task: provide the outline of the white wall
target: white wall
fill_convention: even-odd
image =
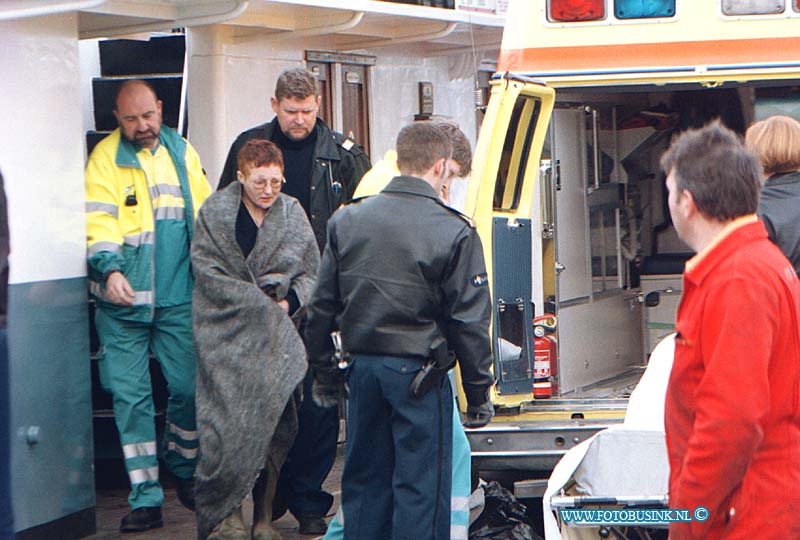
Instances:
[[[238,134],[247,129],[270,120],[274,116],[269,105],[269,99],[273,94],[276,79],[281,71],[287,68],[302,65],[305,50],[286,44],[274,43],[261,39],[236,43],[232,36],[232,28],[223,26],[208,26],[191,29],[187,32],[188,66],[189,79],[188,83],[189,129],[188,138],[198,151],[212,186],[217,184],[230,145]]]
[[[269,104],[277,77],[283,69],[303,65],[305,50],[326,50],[325,37],[291,41],[270,40],[264,36],[246,40],[236,40],[230,27],[208,26],[189,30],[187,37],[189,64],[189,139],[197,149],[212,185],[217,183],[229,146],[241,131],[269,120],[273,117]],[[401,126],[411,122],[418,111],[418,81],[431,81],[434,85],[434,114],[453,117],[474,144],[476,138],[473,99],[474,80],[463,76],[464,69],[452,69],[453,60],[446,57],[426,58],[419,48],[409,47],[403,55],[369,51],[358,51],[377,56],[377,63],[369,72],[371,155],[373,163],[381,158],[387,149],[394,148],[394,140]]]
[[[83,122],[83,131],[95,130],[93,92],[93,79],[101,75],[99,52],[99,45],[100,39],[89,39],[79,41],[81,100],[81,106]]]
[[[0,132],[0,169],[3,173],[8,200],[11,241],[10,283],[18,283],[85,276],[85,215],[83,174],[85,146],[81,108],[81,93],[76,13],[0,22],[0,39],[2,46],[0,57],[0,95],[3,99],[0,114],[6,125]]]
[[[394,148],[394,143],[400,127],[412,122],[419,108],[418,101],[418,83],[425,80],[434,84],[434,115],[451,117],[461,128],[470,140],[474,148],[476,137],[474,101],[474,78],[459,78],[451,79],[450,61],[447,57],[425,58],[421,56],[386,56],[378,56],[377,64],[371,70],[371,131],[373,154],[373,160],[379,159],[388,150]]]

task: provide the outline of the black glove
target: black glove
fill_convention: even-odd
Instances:
[[[463,424],[464,427],[469,428],[479,428],[488,424],[494,415],[494,409],[491,401],[487,401],[478,406],[469,405],[467,409],[466,420]]]
[[[312,393],[312,399],[319,407],[328,408],[337,406],[339,402],[341,386],[341,380],[332,375],[329,371],[321,370],[313,370]]]

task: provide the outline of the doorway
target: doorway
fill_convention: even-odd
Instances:
[[[361,144],[368,156],[370,152],[369,89],[369,67],[375,65],[375,56],[330,53],[317,51],[306,51],[307,68],[318,77],[321,99],[319,116],[325,121],[328,126]]]

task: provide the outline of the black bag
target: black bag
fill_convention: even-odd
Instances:
[[[485,506],[483,511],[469,529],[469,540],[544,540],[534,530],[527,515],[525,506],[516,499],[514,495],[494,481],[483,487],[485,495]]]

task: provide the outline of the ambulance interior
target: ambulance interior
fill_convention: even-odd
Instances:
[[[664,177],[658,161],[674,135],[684,129],[701,126],[716,118],[741,135],[752,122],[776,114],[783,114],[800,118],[800,80],[738,83],[728,82],[719,85],[679,84],[620,87],[556,88],[557,100],[551,129],[556,132],[566,124],[580,123],[580,140],[584,143],[576,155],[574,145],[560,144],[557,133],[551,135],[542,157],[553,157],[560,162],[562,173],[561,184],[570,180],[564,176],[565,162],[571,159],[584,160],[583,174],[586,187],[591,257],[591,272],[594,294],[609,289],[609,281],[630,288],[640,287],[647,300],[643,316],[643,346],[648,357],[659,340],[673,331],[675,313],[680,296],[681,274],[685,261],[692,255],[691,251],[677,236],[669,215]]]
[[[661,340],[674,330],[674,321],[681,290],[681,275],[685,261],[692,256],[691,250],[678,238],[669,215],[665,177],[659,162],[672,137],[684,129],[699,127],[716,118],[741,135],[752,122],[777,114],[800,118],[800,80],[748,83],[726,83],[717,87],[700,87],[696,84],[655,87],[557,89],[557,102],[551,126],[552,134],[542,157],[561,161],[563,190],[571,178],[565,172],[565,160],[582,158],[589,225],[592,279],[595,293],[611,276],[632,289],[641,288],[646,306],[643,312],[643,346],[651,364],[632,396],[624,422],[571,449],[555,468],[544,496],[544,525],[547,540],[598,538],[667,538],[666,523],[646,527],[588,526],[557,521],[558,508],[595,508],[605,506],[631,509],[667,507],[668,466],[663,431],[663,401],[674,349],[672,339]],[[582,147],[577,152],[557,130],[570,130],[577,119]],[[606,191],[620,197],[615,203],[608,197],[597,197]]]

